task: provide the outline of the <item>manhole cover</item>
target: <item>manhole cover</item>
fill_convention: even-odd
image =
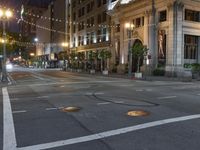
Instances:
[[[66,108],[62,108],[61,111],[64,112],[76,112],[80,110],[82,108],[78,107],[64,107]]]
[[[146,111],[142,110],[135,110],[127,112],[128,117],[129,116],[136,117],[142,116],[146,116],[150,115],[150,113]]]

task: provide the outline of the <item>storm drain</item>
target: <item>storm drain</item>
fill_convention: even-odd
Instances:
[[[70,106],[72,107],[66,107],[61,109],[62,112],[77,112],[82,108],[78,107]]]
[[[142,110],[130,110],[132,111],[128,111],[127,114],[128,116],[135,117],[146,116],[150,115],[150,112],[149,112]]]

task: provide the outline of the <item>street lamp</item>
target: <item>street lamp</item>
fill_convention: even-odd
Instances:
[[[40,40],[38,38],[34,38],[34,41],[37,42]]]
[[[127,31],[128,41],[128,54],[129,58],[128,67],[128,74],[130,78],[132,75],[132,52],[131,43],[131,39],[132,33],[135,27],[135,25],[131,23],[127,23],[126,22],[125,27]]]
[[[6,58],[7,60],[6,53],[6,34],[5,30],[6,26],[6,21],[8,21],[13,15],[12,11],[11,11],[8,9],[4,10],[6,9],[1,9],[0,7],[0,21],[2,21],[3,25],[3,37],[2,41],[3,45],[3,54],[2,69],[2,74],[1,81],[3,82],[7,82],[7,78],[6,63]]]

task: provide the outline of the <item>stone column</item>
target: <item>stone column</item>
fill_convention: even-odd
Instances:
[[[198,55],[197,59],[197,63],[200,63],[200,37],[198,37],[198,50],[197,55]]]
[[[149,33],[149,11],[145,11],[144,16],[144,38],[143,36],[144,41],[144,45],[148,46],[146,47],[149,48],[149,39],[148,41]]]
[[[167,40],[168,43],[166,44],[168,45],[167,48],[168,48],[166,52],[166,72],[167,76],[171,76],[174,68],[174,61],[173,63],[174,57],[173,59],[174,55],[173,53],[174,53],[175,46],[174,42],[175,44],[174,29],[174,8],[173,3],[169,3],[171,4],[168,4],[168,24],[169,24]]]
[[[156,26],[156,10],[154,5],[154,1],[152,1],[152,9],[150,13],[149,20],[149,49],[151,57],[150,64],[152,68],[155,68],[156,67],[157,59],[156,55],[157,53],[157,44],[156,39],[157,41]]]
[[[168,6],[168,19],[169,24],[168,35],[168,42],[167,57],[166,72],[168,76],[173,76],[178,75],[178,76],[182,74],[183,69],[184,57],[184,52],[183,33],[182,27],[183,13],[183,4],[179,2],[173,2],[175,3],[170,3]]]

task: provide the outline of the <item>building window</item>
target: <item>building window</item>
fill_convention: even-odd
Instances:
[[[116,32],[120,32],[120,24],[117,24],[116,27]]]
[[[106,40],[106,36],[107,30],[108,29],[104,28],[103,29],[102,41],[105,42]]]
[[[97,34],[97,42],[101,42],[102,41],[101,38],[101,29],[98,29]]]
[[[76,1],[73,1],[72,4],[72,8],[75,8],[76,6]]]
[[[91,25],[94,26],[94,17],[91,17]]]
[[[91,9],[90,7],[90,3],[88,4],[87,5],[87,13],[89,13]]]
[[[101,22],[101,14],[98,14],[97,19],[97,23],[100,24]]]
[[[74,23],[73,28],[73,33],[77,32],[76,31],[76,25]]]
[[[187,59],[197,59],[198,45],[198,37],[196,36],[189,35],[185,35],[184,38],[185,38],[184,43],[185,41],[184,48],[184,58]]]
[[[89,45],[91,40],[90,39],[90,35],[91,34],[87,33],[86,38],[86,44]]]
[[[136,18],[135,25],[136,27],[140,27],[141,25],[141,18]]]
[[[103,5],[107,3],[107,0],[103,0]]]
[[[103,12],[102,17],[102,22],[106,22],[107,18],[107,16],[106,12]]]
[[[91,23],[90,25],[90,19],[87,19],[87,28],[90,28]]]
[[[78,17],[81,17],[81,9],[79,9],[78,12]]]
[[[81,13],[83,17],[85,14],[85,9],[86,8],[82,7],[82,12]]]
[[[101,5],[101,0],[97,0],[97,7],[100,7]]]
[[[162,22],[167,21],[167,11],[165,10],[160,12],[159,13],[159,22]]]
[[[76,13],[73,13],[73,21],[77,20],[76,19]]]
[[[90,43],[92,44],[96,42],[94,42],[95,40],[95,36],[94,32],[91,32]]]
[[[185,12],[185,20],[190,21],[194,21],[199,22],[199,12],[197,11],[190,10],[186,9]]]

